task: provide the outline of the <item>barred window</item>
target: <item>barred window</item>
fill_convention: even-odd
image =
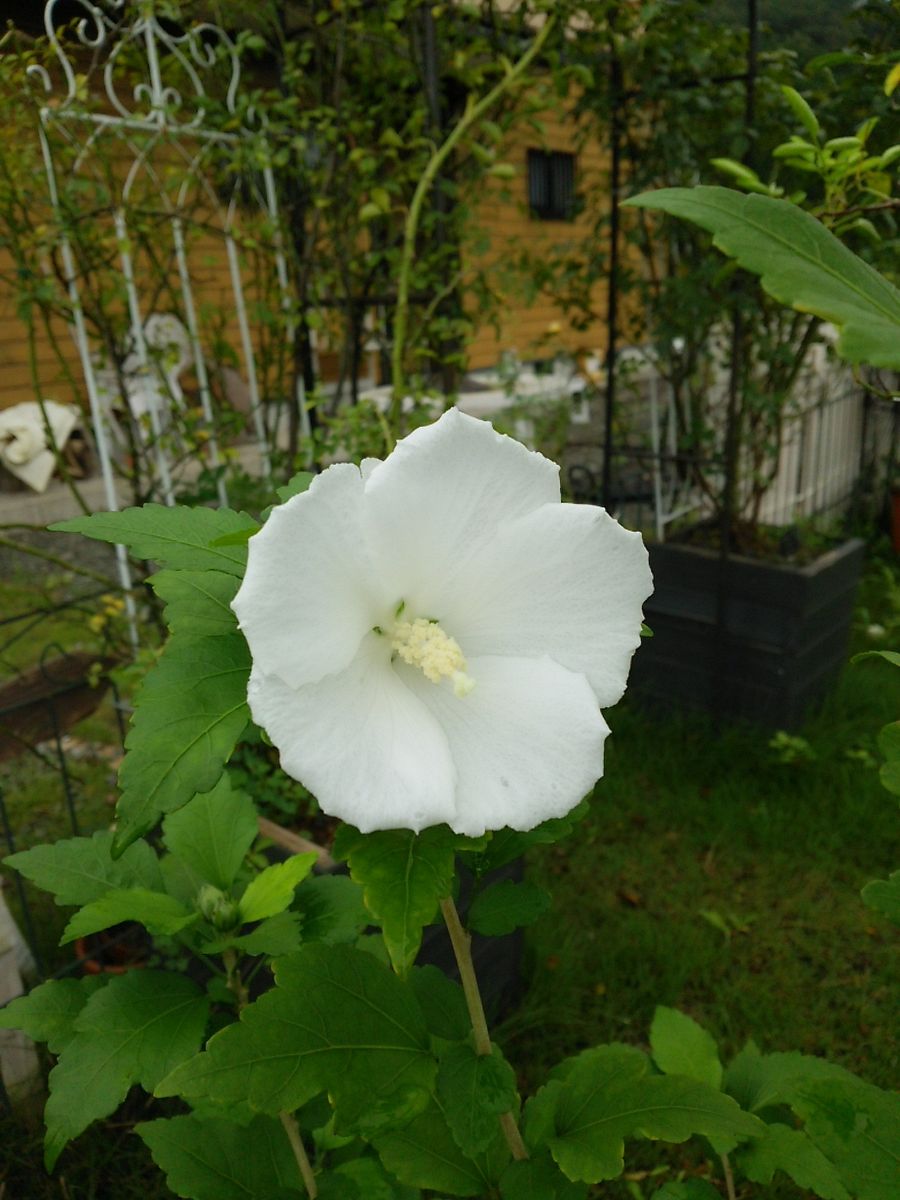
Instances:
[[[574,178],[575,156],[570,153],[529,149],[527,153],[528,199],[532,215],[542,220],[573,220],[575,215],[575,195]]]

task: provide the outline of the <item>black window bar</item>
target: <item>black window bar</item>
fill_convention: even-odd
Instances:
[[[539,219],[568,221],[575,218],[575,155],[567,152],[528,149],[527,153],[528,199],[531,214]]]

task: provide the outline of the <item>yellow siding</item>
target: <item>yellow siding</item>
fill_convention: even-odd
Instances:
[[[602,192],[605,169],[605,151],[593,140],[580,147],[574,118],[562,111],[538,114],[544,128],[544,137],[524,128],[508,139],[498,157],[517,166],[514,180],[489,180],[474,214],[473,226],[488,235],[489,246],[484,255],[489,267],[498,263],[497,284],[500,288],[501,266],[526,248],[533,254],[555,254],[568,243],[579,243],[589,231],[593,220],[584,213],[572,222],[539,220],[528,213],[526,157],[528,148],[569,151],[576,154],[576,192]],[[63,321],[54,321],[50,340],[36,312],[35,364],[37,388],[34,384],[26,326],[16,313],[16,296],[0,284],[0,409],[39,396],[86,406],[86,395],[74,339]],[[548,358],[561,349],[594,351],[605,349],[605,281],[601,281],[594,290],[594,303],[600,318],[584,332],[571,330],[561,309],[545,294],[526,304],[521,286],[508,289],[500,313],[500,334],[487,324],[477,332],[469,352],[470,369],[495,365],[504,349],[515,348],[522,358]],[[193,277],[196,306],[226,298],[224,310],[229,316],[223,332],[228,344],[240,355],[240,337],[231,299],[231,287],[224,247],[218,237],[203,235],[191,240],[189,256],[195,270]],[[326,377],[337,377],[337,359],[322,345],[321,364]],[[163,222],[156,251],[164,259],[171,254],[169,226]],[[12,262],[0,251],[0,278],[9,277]],[[154,306],[154,311],[167,312],[175,306],[164,294]],[[171,290],[177,294],[177,275],[173,258],[169,257]],[[139,281],[148,278],[137,249],[136,274]],[[255,327],[251,286],[248,298],[251,328]],[[210,331],[203,329],[200,338],[208,346]],[[559,332],[547,332],[555,321],[561,326]],[[142,294],[142,308],[149,303]]]
[[[491,239],[486,261],[498,264],[498,277],[505,261],[517,259],[524,249],[535,255],[557,255],[565,245],[581,243],[594,224],[590,213],[582,213],[573,221],[544,220],[531,216],[527,203],[527,149],[566,151],[576,155],[575,172],[576,195],[600,190],[605,179],[607,156],[596,140],[587,139],[581,148],[575,118],[562,110],[537,114],[544,128],[544,136],[523,128],[508,138],[497,158],[513,165],[518,173],[512,181],[491,179],[485,187],[485,197],[475,210],[474,223]],[[501,307],[499,335],[487,324],[475,335],[468,356],[471,370],[494,365],[503,350],[514,348],[523,359],[552,357],[557,350],[604,350],[606,340],[603,319],[606,309],[605,280],[594,287],[592,298],[600,319],[588,329],[580,332],[569,327],[562,309],[546,294],[539,295],[528,305],[520,294],[523,289],[510,288]],[[548,326],[559,323],[561,331],[548,334]]]

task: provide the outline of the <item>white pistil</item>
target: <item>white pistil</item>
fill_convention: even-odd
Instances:
[[[420,669],[428,680],[439,684],[444,677],[452,681],[455,695],[460,698],[471,692],[476,683],[466,672],[466,661],[458,643],[442,629],[438,622],[419,617],[412,621],[397,621],[393,627],[391,644],[392,648],[406,664]]]

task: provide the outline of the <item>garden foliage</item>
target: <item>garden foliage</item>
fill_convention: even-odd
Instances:
[[[527,849],[571,834],[580,812],[521,834],[506,829],[471,840],[439,826],[424,833],[339,831],[334,853],[349,863],[350,875],[314,874],[312,854],[270,863],[261,855],[253,800],[230,784],[227,761],[248,719],[241,702],[250,665],[226,601],[241,569],[241,537],[254,526],[238,514],[152,507],[68,521],[66,528],[102,538],[114,536],[156,558],[171,636],[139,693],[125,761],[117,833],[68,840],[16,854],[6,862],[64,904],[78,906],[64,938],[135,921],[157,939],[153,965],[123,975],[48,981],[4,1009],[0,1024],[22,1028],[56,1054],[46,1114],[48,1167],[90,1122],[110,1115],[133,1085],[167,1100],[159,1116],[136,1127],[176,1194],[201,1200],[233,1196],[419,1196],[586,1197],[589,1185],[620,1177],[633,1138],[678,1142],[697,1136],[735,1172],[764,1188],[779,1172],[826,1200],[889,1200],[896,1166],[896,1101],[838,1066],[797,1054],[762,1054],[752,1043],[726,1065],[709,1035],[682,1013],[659,1008],[650,1033],[650,1052],[619,1043],[591,1048],[559,1064],[534,1096],[519,1096],[514,1068],[496,1045],[478,1049],[463,988],[436,968],[415,964],[422,934],[454,892],[456,867],[462,861],[476,879],[468,928],[491,937],[532,921],[548,902],[534,885],[490,882],[489,872]],[[707,1182],[693,1180],[659,1189],[659,1200],[715,1194]],[[166,965],[187,950],[192,964],[187,972]],[[510,1121],[524,1141],[506,1136]],[[204,747],[202,771],[193,756]]]

